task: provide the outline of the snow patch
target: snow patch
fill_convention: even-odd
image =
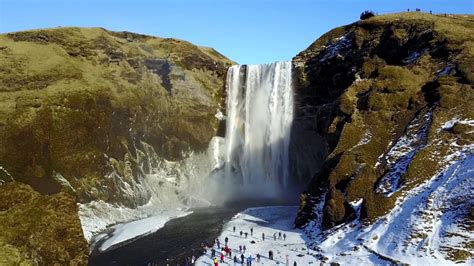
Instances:
[[[6,176],[10,177],[10,181],[13,181],[14,180],[11,174],[2,166],[0,166],[0,171],[4,173]],[[0,180],[0,185],[6,181],[2,179],[1,179]]]
[[[449,75],[452,70],[453,70],[455,66],[451,64],[448,65],[444,68],[438,71],[437,74],[438,77]]]
[[[305,231],[310,239],[315,239],[309,244],[313,249],[318,251],[331,262],[336,262],[342,265],[349,265],[353,263],[368,265],[387,265],[407,263],[415,265],[473,265],[472,257],[461,263],[449,260],[447,253],[452,248],[472,252],[466,248],[474,236],[473,232],[466,227],[468,223],[463,223],[463,217],[469,217],[470,206],[474,206],[474,196],[472,192],[474,188],[474,144],[452,150],[453,155],[442,161],[444,168],[430,179],[402,195],[397,200],[395,207],[386,215],[380,218],[372,225],[362,225],[358,219],[321,233],[318,229],[306,228]],[[362,202],[358,201],[350,203],[357,209]]]
[[[339,55],[339,53],[343,50],[348,49],[351,45],[351,40],[349,37],[349,33],[344,35],[333,40],[333,43],[326,48],[324,55],[320,60],[320,62],[323,62],[329,59],[331,59]]]
[[[60,173],[54,172],[53,171],[53,176],[62,186],[70,188],[71,190],[75,192],[76,191],[71,185],[68,180],[63,177]]]
[[[410,123],[405,132],[395,143],[385,156],[388,171],[381,179],[376,188],[376,192],[381,193],[387,196],[390,196],[400,188],[400,178],[405,173],[414,157],[420,150],[424,148],[426,144],[425,141],[431,124],[432,116],[432,110],[429,110],[426,114],[417,117]]]
[[[420,52],[413,52],[406,57],[403,61],[406,64],[411,64],[416,62],[427,50],[426,48],[425,50],[424,50]]]
[[[217,110],[217,114],[216,112],[215,116],[218,120],[222,121],[226,119],[225,115],[219,110]]]
[[[448,130],[452,129],[455,124],[461,124],[465,125],[472,126],[474,127],[474,120],[470,119],[465,119],[461,120],[461,119],[456,118],[451,120],[450,120],[446,122],[442,125],[440,130],[438,131],[444,130]]]
[[[186,211],[183,209],[178,208],[178,209],[163,210],[161,213],[142,219],[117,225],[112,227],[112,232],[108,234],[101,234],[95,238],[95,243],[100,242],[102,243],[99,248],[102,252],[118,244],[137,238],[137,237],[147,235],[155,232],[164,226],[166,222],[172,219],[183,217],[192,213],[191,211]]]
[[[369,143],[372,138],[373,135],[372,134],[370,131],[366,131],[361,139],[352,149],[356,147],[364,145]]]

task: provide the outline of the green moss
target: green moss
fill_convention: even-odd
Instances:
[[[446,252],[449,259],[458,262],[464,262],[473,257],[473,253],[466,250],[465,250],[454,248],[444,248],[443,251]]]
[[[473,77],[471,69],[474,56],[472,45],[473,28],[472,16],[450,16],[446,17],[424,14],[418,12],[378,16],[336,29],[324,35],[294,59],[297,66],[297,91],[302,94],[298,100],[305,106],[312,106],[320,112],[315,125],[330,149],[326,162],[336,160],[336,165],[328,170],[329,195],[326,206],[326,224],[333,225],[339,223],[348,210],[342,207],[353,200],[363,199],[363,214],[370,222],[392,210],[396,198],[435,175],[442,165],[451,143],[470,145],[474,138],[469,126],[457,125],[449,130],[440,130],[442,125],[453,118],[470,119],[474,118],[472,83]],[[434,110],[432,123],[424,121],[429,128],[428,136],[419,143],[427,144],[413,159],[406,172],[401,178],[402,185],[399,191],[388,197],[374,191],[377,183],[388,170],[384,155],[405,131],[410,123],[416,116],[423,117],[430,108]],[[352,45],[348,51],[339,51],[342,60],[332,60],[320,61],[327,49],[335,40],[343,35],[347,36]],[[328,106],[337,106],[337,114],[330,113]],[[440,76],[445,66],[452,66],[451,70]],[[420,53],[416,60],[407,60],[416,53]],[[449,32],[449,27],[453,27],[453,32]]]
[[[87,261],[88,250],[86,241],[83,236],[76,205],[73,198],[67,194],[61,193],[51,196],[42,196],[28,186],[15,182],[11,182],[0,186],[1,211],[0,216],[0,251],[8,252],[2,255],[0,261],[4,260],[10,263],[26,263],[30,260],[40,264],[76,264],[85,265]]]
[[[377,218],[386,214],[394,207],[396,199],[393,197],[388,198],[382,195],[370,193],[366,197],[363,202],[363,206],[362,211],[363,217],[367,219],[367,221],[371,222],[375,222]]]
[[[184,151],[204,149],[218,127],[214,114],[220,104],[226,67],[233,63],[212,49],[199,47],[184,41],[125,33],[113,33],[102,29],[58,28],[56,29],[19,32],[0,36],[0,45],[6,49],[0,49],[0,68],[7,71],[0,71],[0,93],[0,122],[4,123],[5,130],[1,131],[0,159],[4,167],[18,180],[29,182],[38,178],[52,179],[54,170],[64,176],[74,186],[81,186],[81,196],[89,189],[86,184],[98,184],[93,180],[79,180],[88,178],[101,179],[106,173],[104,153],[120,161],[129,153],[133,155],[136,151],[125,147],[135,147],[132,135],[142,136],[140,140],[151,143],[160,156],[172,160],[181,159]],[[146,59],[160,59],[172,62],[172,68],[182,68],[183,77],[170,76],[172,85],[178,78],[197,82],[188,86],[209,98],[208,102],[189,98],[185,92],[172,97],[160,84],[158,77],[145,67]]]

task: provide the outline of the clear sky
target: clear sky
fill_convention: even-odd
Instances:
[[[451,13],[474,14],[474,0],[295,0],[154,0],[138,0],[134,1],[110,0],[0,0],[0,33],[30,29],[62,26],[101,27],[119,31],[123,30],[164,37],[173,37],[183,39],[199,45],[210,46],[238,63],[245,64],[267,63],[280,60],[289,60],[299,52],[307,47],[322,34],[335,27],[357,20],[361,12],[367,9],[382,13],[404,11],[408,8],[412,9],[417,8],[438,13]]]

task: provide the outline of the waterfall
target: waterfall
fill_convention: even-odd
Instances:
[[[233,66],[228,70],[227,81],[227,122],[225,146],[225,177],[238,179],[243,186],[257,186],[265,184],[265,188],[277,193],[288,186],[289,178],[289,157],[288,150],[293,113],[293,97],[291,73],[291,62],[277,62],[272,64],[258,65],[239,65]]]
[[[226,135],[225,139],[216,136],[210,141],[208,150],[204,152],[194,152],[182,161],[166,161],[156,153],[151,145],[141,142],[143,149],[136,151],[137,158],[133,158],[141,167],[140,173],[134,178],[128,179],[117,171],[113,158],[109,158],[111,172],[107,176],[107,180],[114,180],[124,196],[122,200],[149,200],[144,204],[133,207],[102,201],[94,201],[79,205],[81,222],[86,237],[90,242],[94,235],[104,230],[110,225],[159,214],[163,219],[169,219],[177,214],[181,215],[187,213],[185,207],[198,207],[238,200],[247,197],[282,199],[299,193],[288,192],[289,182],[289,149],[290,133],[293,117],[293,96],[291,76],[292,67],[290,62],[278,62],[273,64],[232,66],[228,71],[227,80],[227,106]]]

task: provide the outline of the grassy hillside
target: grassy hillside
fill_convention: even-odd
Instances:
[[[0,219],[25,221],[32,207],[38,208],[38,217],[48,217],[49,204],[58,197],[82,203],[97,200],[132,207],[146,203],[150,197],[146,193],[138,198],[126,191],[139,189],[139,178],[149,171],[144,165],[149,165],[145,153],[152,150],[154,155],[167,160],[180,160],[191,151],[199,151],[206,148],[212,136],[216,134],[220,122],[214,117],[223,102],[225,76],[227,68],[232,62],[211,48],[196,46],[188,42],[175,39],[166,39],[126,32],[113,32],[100,28],[57,28],[0,34],[0,183],[8,183],[12,190],[3,189],[8,185],[1,185],[0,202],[10,197],[11,193],[27,184],[34,189],[24,189],[24,193],[41,200],[8,207],[8,212],[0,212]],[[63,253],[59,250],[48,253],[37,252],[35,247],[5,236],[2,243],[17,246],[21,256],[42,262],[61,260],[53,255]],[[54,240],[46,233],[36,232],[40,229],[31,225],[24,230],[44,237],[45,242]],[[75,219],[74,230],[79,226],[76,209],[68,209],[63,215]],[[65,233],[65,239],[80,236],[80,230]]]
[[[330,31],[293,59],[297,69],[297,101],[299,105],[296,116],[298,126],[309,128],[320,138],[324,140],[324,145],[313,148],[327,150],[324,163],[314,175],[308,193],[304,194],[297,224],[303,226],[309,220],[320,220],[325,230],[356,218],[356,209],[351,205],[362,199],[361,218],[367,223],[373,222],[390,211],[409,191],[437,175],[456,159],[456,155],[462,152],[473,152],[474,132],[470,121],[474,121],[474,75],[474,16],[440,16],[418,13],[402,13],[390,15],[378,16]],[[322,212],[315,212],[315,207],[322,205]],[[452,246],[447,256],[457,252]],[[473,244],[468,241],[464,241],[465,247]],[[457,217],[462,220],[468,217]]]

